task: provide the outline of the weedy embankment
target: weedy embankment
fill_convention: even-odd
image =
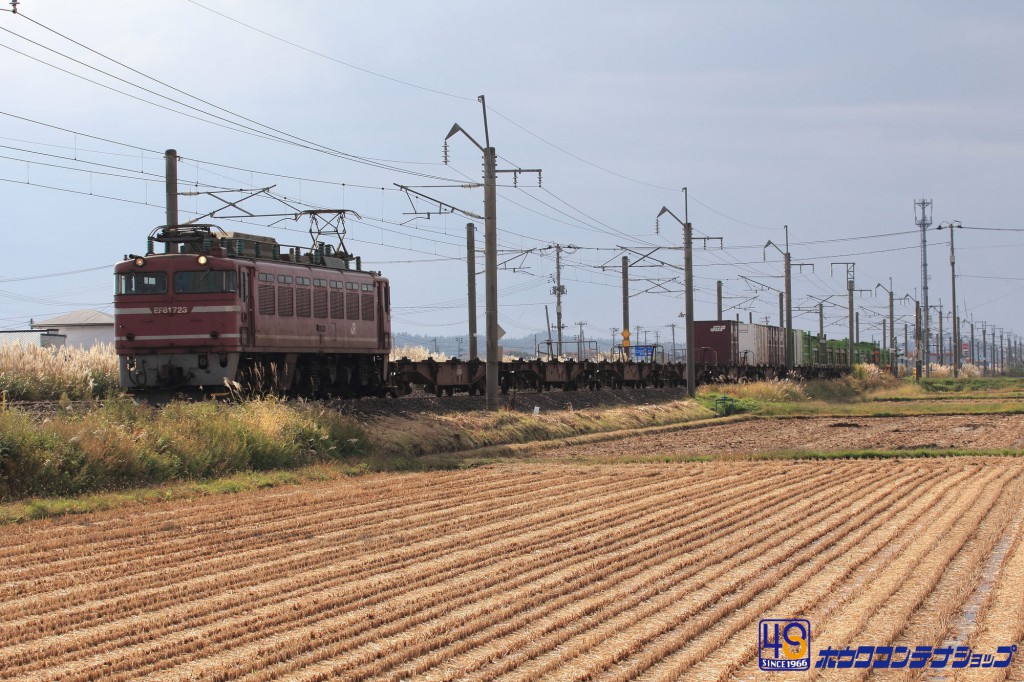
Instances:
[[[353,420],[311,404],[282,402],[275,399],[252,400],[241,404],[173,402],[160,408],[136,404],[126,398],[113,398],[97,408],[74,414],[62,414],[42,419],[17,409],[0,410],[0,501],[45,495],[71,495],[184,480],[204,479],[238,472],[294,468],[366,451],[366,439],[362,428]]]

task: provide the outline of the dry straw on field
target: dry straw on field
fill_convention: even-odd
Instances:
[[[432,358],[437,361],[444,361],[449,358],[446,354],[438,352],[436,353],[423,346],[398,346],[391,349],[390,358],[392,361],[404,358],[415,361],[420,361]]]
[[[930,364],[928,369],[931,377],[938,378],[945,378],[953,376],[953,369],[951,365],[946,365]],[[969,363],[966,363],[959,368],[959,376],[962,378],[976,378],[982,376],[981,368]]]
[[[725,395],[735,398],[747,399],[762,402],[793,402],[807,400],[807,395],[800,383],[786,379],[775,379],[748,383],[728,384],[708,384],[699,386],[697,392],[699,396]]]
[[[104,344],[85,350],[74,347],[46,348],[15,343],[0,344],[0,390],[8,400],[55,400],[65,396],[72,401],[104,396],[118,390],[118,362],[112,345]]]
[[[0,679],[196,678],[211,679],[629,679],[764,680],[758,668],[758,620],[799,612],[813,623],[816,642],[839,647],[876,643],[942,646],[944,636],[970,625],[974,634],[963,642],[982,654],[1019,640],[1024,527],[1017,512],[1024,497],[1024,469],[1018,461],[969,459],[904,462],[732,463],[582,467],[536,464],[353,479],[299,489],[155,507],[129,516],[101,515],[79,524],[22,524],[0,537],[6,573],[0,603]],[[975,596],[990,591],[990,608],[972,611]],[[963,679],[998,679],[971,669]],[[1022,671],[1015,657],[1012,680]]]

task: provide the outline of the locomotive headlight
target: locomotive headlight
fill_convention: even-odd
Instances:
[[[208,259],[206,255],[199,255],[197,259],[198,264],[201,265],[206,265],[208,261]]]
[[[136,256],[133,261],[136,266],[136,267],[140,267],[144,266],[145,262],[145,258],[141,256]]]

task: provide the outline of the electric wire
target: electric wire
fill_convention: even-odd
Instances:
[[[4,48],[67,74],[153,106],[237,132],[287,144],[385,170],[421,177],[444,181],[452,181],[451,179],[401,168],[370,158],[341,151],[280,130],[234,112],[174,87],[105,55],[24,15],[18,14],[39,26],[97,55],[174,91],[226,113],[238,119],[255,124],[256,128],[204,110],[132,82],[91,65],[2,27],[0,29],[71,61],[120,82],[197,112],[213,120],[191,114],[139,97],[55,65],[4,44],[0,44]]]

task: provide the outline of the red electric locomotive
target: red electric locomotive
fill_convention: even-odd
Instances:
[[[129,389],[168,389],[190,387],[220,387],[231,381],[311,395],[380,395],[387,391],[391,342],[389,284],[378,272],[362,271],[359,258],[315,240],[311,248],[283,247],[271,238],[222,231],[213,225],[196,225],[158,227],[150,236],[146,256],[129,255],[116,266],[115,323],[121,385]],[[164,253],[154,253],[154,242],[165,244]]]

